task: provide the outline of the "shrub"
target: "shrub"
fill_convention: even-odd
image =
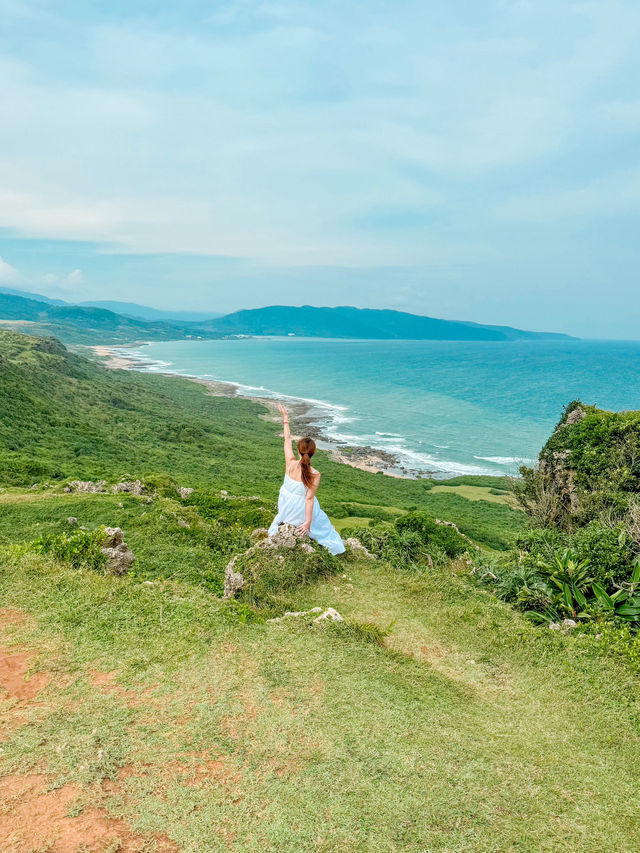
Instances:
[[[37,553],[50,555],[56,560],[69,563],[75,568],[88,567],[95,570],[102,570],[106,562],[106,557],[101,551],[101,547],[104,540],[104,528],[100,527],[93,531],[77,530],[68,534],[64,533],[58,534],[48,533],[30,543],[30,548]]]
[[[340,565],[335,557],[326,549],[311,543],[314,550],[310,553],[298,546],[290,549],[257,549],[247,554],[240,555],[235,562],[234,569],[242,574],[247,582],[240,595],[240,600],[260,606],[268,605],[274,602],[274,597],[307,583],[319,577],[333,573],[340,569]]]
[[[395,521],[395,528],[401,535],[410,532],[417,534],[423,544],[442,549],[448,556],[453,558],[459,556],[469,549],[468,541],[459,534],[454,527],[437,523],[435,519],[427,513],[417,511],[408,513]]]

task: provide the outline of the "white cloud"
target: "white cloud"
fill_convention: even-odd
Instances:
[[[20,275],[17,269],[8,263],[0,256],[0,283],[9,284],[18,282],[20,279]]]
[[[68,39],[84,45],[82,74],[72,63],[60,71],[47,51],[8,58],[0,68],[2,112],[11,116],[0,143],[0,225],[25,236],[96,241],[127,252],[198,253],[260,259],[269,264],[321,264],[366,265],[439,263],[462,255],[484,256],[479,242],[470,254],[467,221],[477,215],[478,197],[492,205],[503,177],[518,169],[527,190],[536,187],[527,172],[562,151],[575,134],[598,135],[598,116],[583,106],[592,86],[603,86],[607,76],[626,57],[636,15],[629,4],[616,3],[616,14],[605,15],[597,6],[510,3],[493,17],[461,25],[455,8],[439,4],[426,8],[409,1],[399,8],[372,7],[366,11],[298,2],[252,4],[251,21],[246,20],[247,2],[226,3],[208,26],[186,29],[68,22]],[[419,208],[428,202],[434,225],[415,235],[351,227],[369,211],[388,207]],[[460,232],[442,234],[441,221],[458,220]],[[548,31],[552,20],[564,37]],[[420,181],[408,173],[421,169]]]

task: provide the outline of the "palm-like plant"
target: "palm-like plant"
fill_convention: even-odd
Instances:
[[[572,618],[587,618],[589,614],[586,613],[587,603],[586,592],[593,582],[590,572],[590,563],[588,559],[579,560],[571,549],[565,549],[561,554],[555,553],[553,563],[547,563],[542,567],[549,580],[558,590],[554,603],[559,611],[568,615]]]
[[[630,582],[624,584],[614,593],[610,595],[600,584],[593,582],[592,587],[596,600],[607,613],[617,616],[628,621],[640,621],[640,559],[636,559]]]

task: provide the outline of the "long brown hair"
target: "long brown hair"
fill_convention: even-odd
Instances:
[[[303,437],[297,443],[297,447],[300,457],[300,465],[302,482],[307,488],[311,487],[314,481],[314,476],[312,472],[310,459],[314,454],[316,450],[316,445],[313,439],[307,437]]]

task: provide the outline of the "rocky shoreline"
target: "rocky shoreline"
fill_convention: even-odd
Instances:
[[[284,398],[280,400],[264,397],[239,394],[237,385],[228,382],[181,376],[186,379],[205,385],[214,396],[245,398],[259,403],[269,411],[262,418],[275,423],[282,419],[276,406],[281,402],[286,406],[290,417],[291,431],[294,439],[305,435],[313,438],[319,448],[328,452],[333,460],[372,473],[380,472],[397,478],[418,479],[433,476],[435,472],[407,468],[397,455],[380,448],[353,445],[330,438],[323,432],[323,415],[321,410],[310,403]],[[144,370],[154,363],[134,356],[128,357],[121,352],[125,345],[117,348],[106,346],[92,346],[88,348],[111,369]],[[173,377],[181,375],[158,370],[161,375]]]

